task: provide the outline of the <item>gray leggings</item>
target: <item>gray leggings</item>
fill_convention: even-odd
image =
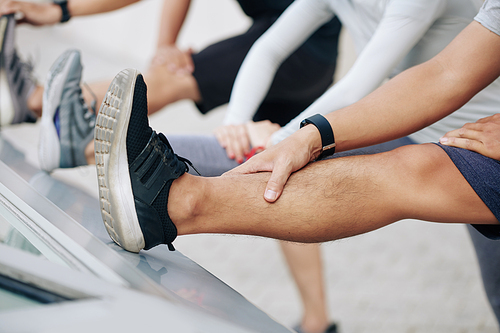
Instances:
[[[192,162],[195,168],[199,171],[202,176],[208,177],[219,176],[225,172],[230,170],[239,165],[235,160],[229,159],[226,154],[225,149],[221,147],[216,139],[214,135],[185,135],[179,134],[177,135],[168,135],[167,137],[175,153],[180,156],[186,158]],[[189,173],[196,175],[196,172],[190,168]]]
[[[176,154],[190,160],[202,176],[209,177],[219,176],[224,173],[234,168],[239,165],[236,161],[228,158],[226,154],[225,149],[221,147],[216,139],[214,135],[177,134],[170,134],[167,137],[173,149]],[[404,138],[369,147],[353,150],[349,152],[335,154],[334,157],[339,157],[349,155],[372,154],[391,150],[401,146],[415,143],[408,138]],[[189,173],[196,175],[196,172],[190,168]]]

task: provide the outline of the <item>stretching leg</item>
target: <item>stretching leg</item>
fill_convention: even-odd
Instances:
[[[475,228],[468,226],[468,230],[474,245],[482,277],[483,285],[491,307],[496,317],[497,320],[500,324],[500,271],[498,267],[498,262],[500,259],[500,242],[497,240],[488,239],[478,232]]]
[[[298,288],[303,306],[303,317],[299,327],[305,332],[325,332],[329,324],[324,288],[322,261],[319,244],[302,244],[280,241],[280,245],[287,262],[290,271]]]
[[[268,204],[261,197],[270,173],[202,178],[186,174],[173,182],[168,200],[168,211],[180,234],[207,233],[247,234],[299,242],[320,242],[343,238],[371,231],[402,219],[409,218],[438,222],[485,223],[498,223],[494,216],[476,194],[442,149],[432,144],[403,147],[387,153],[341,158],[313,163],[291,176],[280,199],[276,203]]]
[[[323,275],[321,249],[319,244],[305,244],[280,241],[282,251],[287,261],[291,273],[299,291],[303,306],[303,315],[300,327],[303,332],[325,332],[330,325],[327,310],[327,306],[325,298],[325,288],[323,279]],[[372,154],[389,151],[402,146],[415,143],[407,137],[365,148],[363,148],[341,153],[337,153],[334,157]]]
[[[183,75],[178,75],[169,71],[166,66],[153,66],[143,75],[147,83],[149,92],[148,96],[149,114],[155,113],[170,104],[183,99],[189,99],[195,102],[201,102],[201,97],[195,77],[189,74]],[[110,84],[111,80],[105,80],[98,82],[90,83],[89,88],[82,87],[83,94],[85,102],[89,105],[95,100],[97,106],[100,106]],[[36,114],[40,117],[42,113],[43,101],[43,86],[37,86],[28,99],[28,107]]]

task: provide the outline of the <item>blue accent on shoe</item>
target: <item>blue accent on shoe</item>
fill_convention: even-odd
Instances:
[[[53,122],[54,120],[54,126],[55,126],[58,137],[60,138],[60,119],[59,115],[60,107],[57,107],[56,111],[54,115]]]

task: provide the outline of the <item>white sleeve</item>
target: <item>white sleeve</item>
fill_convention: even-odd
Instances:
[[[321,26],[333,18],[334,14],[330,12],[324,0],[297,0],[292,3],[283,13],[280,17],[254,44],[245,58],[235,80],[224,122],[224,124],[239,124],[250,121],[267,94],[276,72],[283,61],[299,47]]]
[[[355,103],[377,88],[383,81],[423,36],[436,18],[440,16],[444,8],[444,1],[432,0],[419,1],[411,0],[394,0],[386,9],[383,17],[374,34],[349,71],[341,80],[329,89],[309,107],[271,137],[274,144],[278,143],[299,129],[300,123],[303,119],[318,113],[323,115]]]

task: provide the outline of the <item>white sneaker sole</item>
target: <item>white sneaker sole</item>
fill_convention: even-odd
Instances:
[[[60,166],[60,140],[58,136],[56,127],[54,123],[54,116],[61,100],[61,97],[65,82],[73,60],[77,55],[77,51],[69,53],[65,58],[61,57],[53,66],[54,70],[51,70],[48,75],[43,96],[43,110],[41,120],[40,138],[38,150],[39,154],[39,160],[41,169],[48,172],[52,171]],[[61,66],[60,70],[57,66]]]
[[[8,64],[2,64],[3,68],[0,68],[0,112],[1,110],[0,119],[0,126],[5,126],[10,125],[13,121],[15,114],[15,110],[12,101],[10,93],[9,85],[5,71],[4,67]],[[4,16],[0,18],[0,53],[4,52],[3,51],[5,34],[8,27],[8,18]]]
[[[136,78],[140,73],[133,69],[128,69],[119,73],[114,79],[109,87],[96,119],[95,136],[95,155],[99,187],[99,198],[102,218],[109,235],[121,247],[132,252],[138,252],[145,247],[145,243],[136,212],[129,172],[126,143],[127,133],[132,106]]]
[[[15,116],[15,111],[10,94],[9,85],[5,71],[3,68],[0,68],[0,126],[7,126],[12,124]]]

